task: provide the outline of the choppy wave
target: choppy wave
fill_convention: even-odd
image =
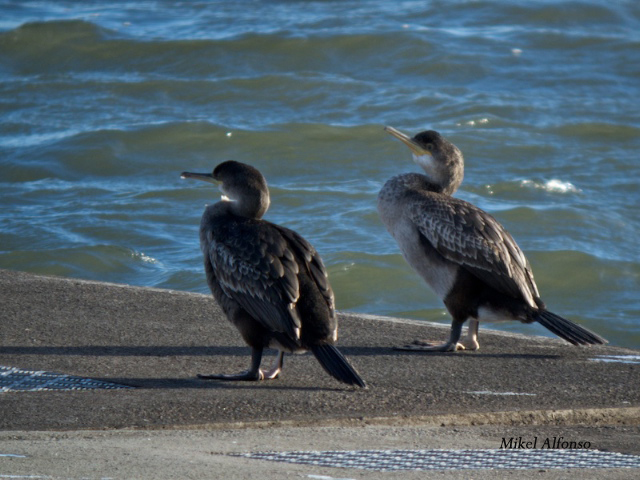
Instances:
[[[520,183],[521,186],[525,188],[533,188],[540,189],[544,190],[548,192],[563,193],[577,193],[581,191],[570,182],[557,179],[552,179],[541,183],[530,180],[522,180]]]
[[[238,3],[157,3],[152,10],[142,2],[83,2],[68,8],[58,2],[20,2],[0,5],[0,167],[0,267],[117,282],[206,292],[196,231],[203,206],[217,199],[218,191],[179,179],[181,170],[209,171],[219,162],[230,158],[255,164],[266,175],[273,194],[268,219],[294,228],[314,243],[326,260],[340,309],[447,321],[442,305],[409,268],[376,215],[376,194],[386,179],[400,172],[415,170],[407,150],[381,130],[387,124],[413,133],[426,128],[438,129],[463,150],[466,162],[465,180],[458,195],[497,216],[528,254],[545,301],[560,313],[578,320],[621,345],[639,346],[640,278],[637,238],[640,227],[637,152],[640,147],[638,48],[640,44],[640,4],[636,2],[454,2],[375,1],[256,3],[249,10]],[[506,324],[497,327],[532,333],[531,327]]]

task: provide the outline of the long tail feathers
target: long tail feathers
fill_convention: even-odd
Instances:
[[[325,371],[338,380],[349,385],[356,385],[366,389],[366,384],[355,369],[349,363],[336,347],[332,345],[325,344],[311,347],[312,352]]]
[[[609,342],[595,333],[573,322],[551,312],[544,310],[540,310],[535,317],[536,321],[558,336],[575,345],[605,344]]]

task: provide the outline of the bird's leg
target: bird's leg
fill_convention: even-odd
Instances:
[[[479,319],[471,317],[469,321],[467,336],[458,343],[459,349],[472,350],[478,350],[480,347],[478,340]]]
[[[263,380],[265,377],[259,367],[262,359],[263,349],[252,347],[251,356],[251,364],[249,370],[244,371],[237,374],[215,374],[207,375],[197,374],[198,378],[205,379],[232,381],[256,381]],[[274,377],[266,377],[269,378],[276,378]]]
[[[464,321],[460,321],[453,319],[449,340],[442,344],[436,345],[424,340],[417,340],[410,344],[395,348],[398,350],[420,351],[431,352],[454,352],[458,350],[464,350],[466,346],[457,341],[460,339],[462,328]],[[476,332],[477,330],[477,324],[476,326]]]
[[[274,379],[278,377],[282,369],[283,363],[284,351],[279,351],[273,363],[271,368],[267,371],[263,372],[263,376],[265,380],[268,379]]]

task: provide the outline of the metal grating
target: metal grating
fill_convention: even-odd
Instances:
[[[134,388],[128,386],[86,378],[42,371],[29,371],[11,367],[0,366],[0,393],[7,392],[29,391],[78,390],[111,389]]]
[[[259,452],[235,454],[231,455],[247,458],[317,466],[388,471],[413,470],[457,470],[480,469],[515,469],[519,470],[540,469],[569,469],[574,468],[593,469],[616,468],[640,468],[640,456],[581,449],[567,450],[537,449],[526,450],[496,449],[450,450],[430,449],[428,450],[384,450],[336,451]]]

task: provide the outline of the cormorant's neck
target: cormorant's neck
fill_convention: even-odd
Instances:
[[[438,186],[441,194],[452,196],[458,189],[462,182],[462,173],[459,178],[452,178],[448,181]]]
[[[419,164],[423,168],[424,174],[420,175],[424,180],[424,188],[430,191],[452,196],[457,190],[462,182],[464,174],[463,162],[453,161],[446,164]]]
[[[424,171],[429,186],[428,190],[448,195],[453,195],[462,183],[464,175],[464,159],[460,150],[449,142],[441,142],[436,151],[430,154],[418,155],[414,153],[413,158],[414,162]]]
[[[223,204],[226,211],[238,216],[254,219],[261,219],[268,209],[270,204],[270,199],[268,191],[258,190],[242,196],[229,196],[219,202]]]
[[[407,174],[405,178],[408,186],[410,188],[438,193],[445,195],[451,196],[455,193],[462,182],[462,178],[445,178],[433,179],[430,175],[422,173],[416,173],[414,174]]]
[[[432,181],[429,176],[421,173],[413,172],[398,175],[393,177],[386,182],[380,193],[380,198],[396,199],[398,195],[413,191],[416,192],[425,192],[444,193],[441,185]]]

